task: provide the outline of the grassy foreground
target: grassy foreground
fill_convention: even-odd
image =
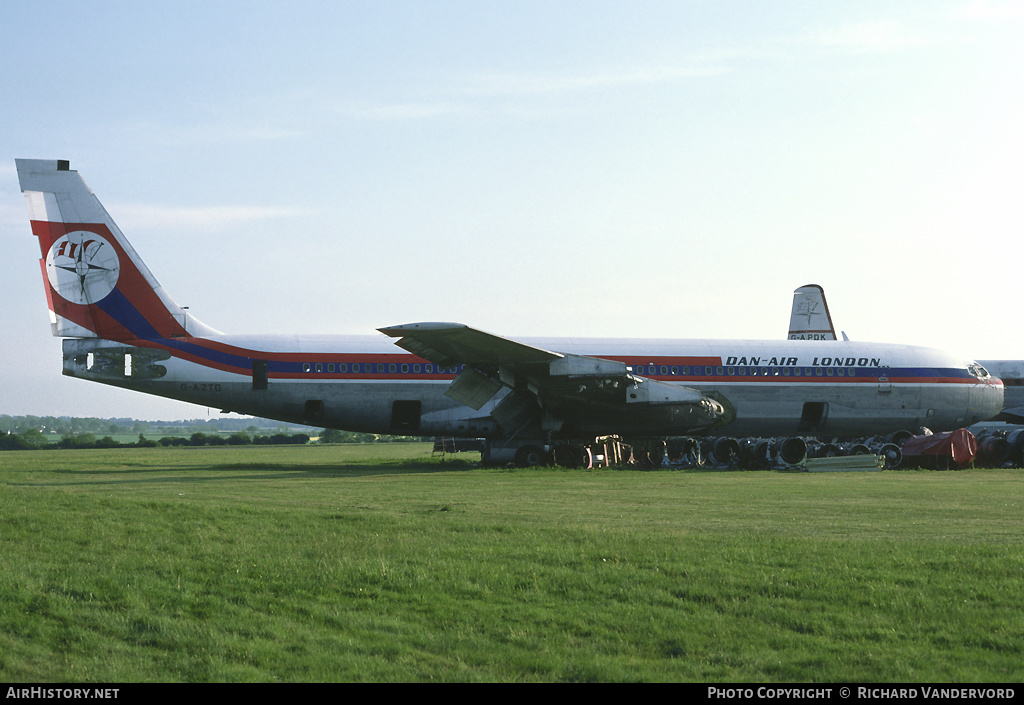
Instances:
[[[1024,678],[1024,551],[1024,472],[1019,470],[855,473],[509,470],[476,468],[471,462],[431,459],[429,444],[342,447],[240,447],[11,452],[0,455],[0,680],[8,682],[269,681],[691,681],[917,682],[1020,681]]]

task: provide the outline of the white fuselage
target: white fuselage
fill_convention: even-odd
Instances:
[[[956,428],[996,416],[1002,406],[1002,383],[981,374],[966,361],[939,350],[911,346],[835,341],[665,340],[549,339],[523,340],[548,350],[622,361],[638,376],[718,394],[731,404],[736,417],[727,427],[713,429],[715,434],[738,436],[814,435],[827,437],[872,435],[927,426],[935,431]],[[443,369],[396,347],[389,339],[376,336],[217,336],[144,342],[134,346],[93,339],[65,340],[65,374],[231,411],[294,422],[355,431],[479,437],[502,433],[488,413],[503,395],[476,411],[444,395],[457,370]],[[570,419],[564,433],[580,436],[608,433],[660,436],[688,433],[686,428],[622,428],[621,420],[603,418]]]

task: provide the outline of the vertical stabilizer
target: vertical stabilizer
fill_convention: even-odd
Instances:
[[[827,305],[822,286],[811,284],[795,289],[790,322],[788,338],[792,340],[837,340],[835,331]]]
[[[145,340],[206,335],[215,332],[193,319],[167,295],[82,178],[63,160],[32,160],[16,159],[20,187],[26,197],[32,232],[39,240],[41,255],[40,263],[54,335],[64,337],[98,337],[116,341]]]

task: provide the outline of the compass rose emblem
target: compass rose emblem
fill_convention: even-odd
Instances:
[[[119,273],[119,258],[112,245],[100,235],[87,231],[74,231],[58,239],[51,247],[46,259],[46,270],[51,287],[62,297],[71,303],[87,305],[98,302],[107,296],[117,284]]]

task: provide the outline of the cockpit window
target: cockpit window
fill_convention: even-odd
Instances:
[[[990,375],[986,368],[975,362],[970,362],[967,366],[968,371],[974,376],[980,379],[986,379],[990,378]]]

